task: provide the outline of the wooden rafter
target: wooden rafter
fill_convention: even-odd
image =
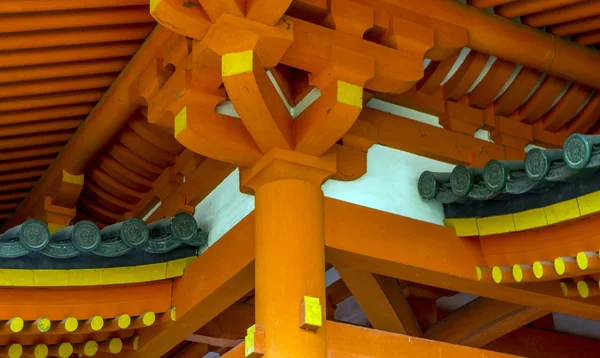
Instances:
[[[474,347],[482,347],[500,337],[548,314],[548,311],[518,305],[514,304],[480,297],[453,312],[432,326],[425,332],[424,337],[429,339]]]
[[[373,274],[364,270],[353,268],[347,268],[337,267],[338,272],[354,296],[369,319],[374,328],[379,330],[410,335],[418,337],[422,335],[421,329],[407,300],[403,295],[401,287],[395,279],[383,276]]]

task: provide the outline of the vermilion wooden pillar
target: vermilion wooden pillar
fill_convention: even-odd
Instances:
[[[273,149],[252,168],[242,171],[242,187],[247,186],[255,191],[255,210],[256,326],[264,330],[265,337],[266,357],[327,357],[325,327],[309,330],[300,327],[301,302],[304,296],[318,298],[322,307],[320,311],[322,322],[325,322],[324,204],[324,198],[321,183],[335,171],[335,155],[330,155],[320,158],[280,149]]]

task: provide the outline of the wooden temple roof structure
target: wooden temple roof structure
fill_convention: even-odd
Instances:
[[[600,318],[600,266],[598,224],[600,220],[600,51],[600,0],[583,0],[22,0],[0,2],[0,345],[0,357],[201,357],[211,352],[227,357],[417,357],[513,357],[595,357],[600,347],[600,329],[592,323]],[[370,185],[418,199],[385,204]],[[559,328],[558,319],[586,319],[578,334]],[[417,164],[401,166],[397,154]],[[406,187],[389,184],[405,177]],[[393,171],[377,171],[377,163]]]

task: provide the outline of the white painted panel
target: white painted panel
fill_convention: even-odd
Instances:
[[[438,161],[401,151],[378,145],[374,145],[368,152],[367,174],[355,181],[345,182],[331,180],[322,185],[325,196],[348,202],[407,217],[442,225],[444,217],[442,205],[437,202],[424,202],[419,196],[417,189],[417,182],[420,175],[424,170],[448,172],[452,170],[454,165]]]

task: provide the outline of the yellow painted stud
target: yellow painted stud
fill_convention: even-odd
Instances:
[[[514,264],[512,270],[513,277],[516,282],[531,281],[533,277],[534,279],[533,273],[533,269],[531,265],[530,265]]]
[[[569,287],[567,283],[562,281],[560,283],[560,287],[564,297],[568,297],[569,295]]]
[[[175,115],[174,122],[174,137],[177,137],[182,130],[186,128],[187,128],[187,106],[184,106],[176,116]]]
[[[576,257],[576,261],[578,266],[581,270],[585,270],[589,268],[591,264],[595,267],[600,266],[600,260],[599,253],[597,252],[579,252]]]
[[[553,267],[553,263],[548,261],[536,261],[532,264],[533,268],[534,275],[537,279],[541,279],[546,276],[550,273],[551,274],[554,272]]]
[[[176,307],[172,307],[169,312],[171,321],[173,321],[173,322],[177,320],[177,318]]]
[[[83,352],[85,356],[89,356],[90,357],[96,355],[96,354],[98,351],[98,343],[95,341],[87,341],[83,346]]]
[[[238,52],[226,54],[222,56],[222,76],[225,77],[252,71],[253,69],[253,57],[254,55],[252,50],[247,50],[249,51]]]
[[[567,272],[572,272],[579,269],[577,265],[577,263],[575,259],[568,257],[560,257],[554,260],[554,267],[557,274],[561,276],[565,274]]]
[[[459,218],[457,219],[445,219],[444,222],[446,227],[450,227],[454,229],[458,237],[464,237],[479,236],[479,230],[477,224],[477,219],[473,218]]]
[[[513,214],[513,218],[515,226],[515,231],[522,231],[531,229],[535,228],[544,227],[548,225],[544,208],[538,208]]]
[[[67,342],[64,342],[57,345],[56,350],[57,355],[62,358],[66,358],[70,357],[73,353],[73,347],[71,343]]]
[[[494,282],[499,283],[505,283],[513,278],[512,275],[512,271],[510,267],[506,266],[494,266],[492,269],[492,277]]]
[[[153,325],[155,321],[156,317],[155,313],[153,312],[147,312],[142,315],[142,321],[143,325],[147,327]]]
[[[577,282],[577,290],[582,298],[588,298],[590,295],[590,288],[587,282],[583,280]]]
[[[548,224],[549,225],[577,218],[581,216],[579,209],[578,203],[577,199],[573,199],[551,205],[544,208]]]
[[[137,351],[139,347],[139,336],[135,336],[134,338],[133,336],[131,347],[134,351]]]
[[[600,190],[592,193],[581,196],[577,198],[579,209],[581,216],[587,215],[595,213],[600,212]]]
[[[84,186],[84,175],[82,174],[74,175],[63,169],[62,174],[62,178],[63,182],[75,184]]]
[[[100,316],[94,316],[90,318],[89,321],[90,326],[93,331],[99,331],[103,328],[104,324],[104,319]]]
[[[46,358],[48,355],[49,350],[47,345],[45,344],[39,344],[35,345],[33,350],[34,356],[36,358]]]
[[[498,234],[507,233],[516,231],[512,213],[505,215],[500,215],[483,218],[478,218],[477,223],[479,231],[479,235],[482,236]]]
[[[125,329],[129,327],[131,323],[131,319],[129,315],[128,314],[124,314],[117,317],[117,324],[118,328],[123,329]]]
[[[363,102],[363,88],[360,86],[342,81],[338,80],[337,83],[337,101],[341,103],[360,108],[362,108]]]
[[[113,354],[117,354],[121,352],[123,347],[123,344],[121,339],[119,338],[113,338],[109,340],[108,346],[109,352]]]
[[[3,356],[5,356],[9,358],[19,358],[21,357],[23,353],[23,349],[22,345],[17,343],[14,343],[4,347],[0,347],[3,349],[1,349]]]
[[[78,320],[74,317],[67,317],[63,322],[64,327],[65,331],[69,332],[70,333],[75,331],[78,327]]]
[[[476,266],[475,270],[476,276],[477,281],[488,281],[492,280],[492,273],[490,269],[488,267],[484,266]]]
[[[51,329],[52,323],[46,316],[35,321],[34,324],[36,327],[38,331],[43,333],[47,332]]]
[[[20,317],[14,317],[5,323],[8,325],[9,330],[14,333],[18,333],[21,332],[24,327],[24,322],[22,318]]]

